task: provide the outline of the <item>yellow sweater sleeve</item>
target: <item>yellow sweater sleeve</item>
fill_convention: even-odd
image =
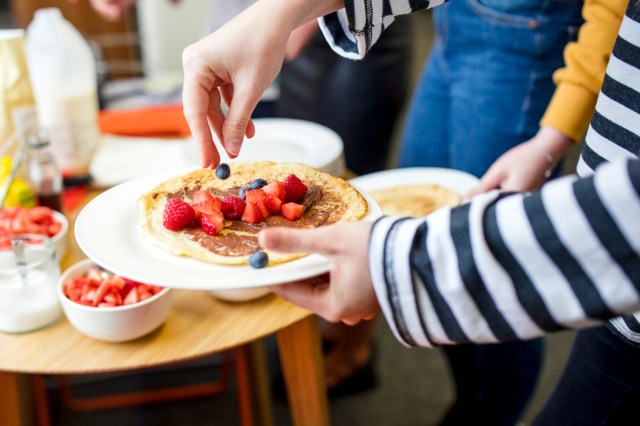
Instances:
[[[553,79],[557,86],[553,96],[539,125],[550,126],[560,131],[575,141],[580,140],[588,127],[604,77],[608,61],[629,0],[585,0],[582,11],[585,22],[580,28],[577,41],[569,43],[564,51],[565,66],[554,73]]]

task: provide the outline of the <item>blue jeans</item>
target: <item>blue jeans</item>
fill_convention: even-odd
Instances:
[[[538,129],[539,122],[555,89],[551,74],[563,65],[562,48],[573,38],[582,22],[581,3],[569,0],[454,0],[434,10],[436,40],[409,109],[400,155],[400,167],[426,166],[455,168],[480,177],[498,157],[512,147],[532,137]]]
[[[569,0],[454,0],[434,10],[436,40],[409,109],[400,155],[400,167],[443,167],[462,170],[480,177],[503,152],[534,136],[538,129],[540,120],[555,88],[552,78],[553,71],[563,66],[562,52],[567,42],[572,40],[582,22],[581,3]],[[446,425],[471,424],[514,425],[520,417],[534,389],[543,358],[543,341],[537,340],[496,345],[444,348],[456,385],[457,399],[441,424]]]

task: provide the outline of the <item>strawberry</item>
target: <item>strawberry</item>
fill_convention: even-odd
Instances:
[[[259,207],[255,203],[251,202],[247,202],[241,220],[248,223],[253,224],[257,223],[265,219]]]
[[[288,175],[283,182],[283,184],[286,194],[285,201],[289,202],[293,201],[294,202],[300,201],[306,194],[308,189],[306,185],[294,174]]]
[[[279,213],[281,209],[282,201],[278,198],[271,195],[267,195],[259,202],[262,203],[269,213],[270,215]]]
[[[303,209],[303,205],[292,202],[283,204],[281,207],[282,213],[284,217],[292,221],[294,221],[300,218],[302,214]]]
[[[190,205],[178,198],[175,198],[168,201],[165,206],[163,214],[163,224],[165,228],[173,231],[177,231],[185,227],[191,223],[195,216],[195,211]]]
[[[247,202],[258,203],[258,201],[265,197],[266,195],[262,189],[255,189],[246,192],[246,200]]]
[[[223,197],[221,201],[222,205],[221,210],[225,218],[232,220],[236,219],[240,219],[243,213],[245,208],[246,202],[239,197],[228,195]]]
[[[268,218],[271,214],[269,210],[265,205],[265,202],[266,196],[262,198],[256,203],[256,204],[262,215],[264,219]]]
[[[265,194],[278,198],[281,202],[285,202],[286,193],[285,189],[282,183],[278,181],[273,181],[261,189],[265,192]]]
[[[212,214],[202,214],[200,221],[203,230],[208,234],[214,236],[218,234],[224,227],[224,217],[222,213],[218,211],[214,211]]]
[[[203,190],[199,190],[194,192],[193,197],[193,203],[190,205],[198,212],[206,214],[210,214],[214,211],[221,211],[221,200],[208,192]]]

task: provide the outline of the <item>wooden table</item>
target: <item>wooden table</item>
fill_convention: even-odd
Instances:
[[[76,331],[65,318],[50,327],[30,333],[13,335],[0,333],[0,426],[27,425],[32,419],[22,386],[29,374],[61,374],[70,375],[133,370],[188,360],[239,347],[256,348],[251,346],[266,336],[276,334],[281,361],[289,396],[289,404],[293,421],[297,425],[329,425],[328,405],[326,396],[318,324],[310,313],[272,295],[248,303],[231,303],[220,301],[203,291],[174,290],[174,305],[165,323],[158,329],[145,337],[126,343],[107,343],[88,338]],[[68,252],[62,262],[62,269],[85,257],[78,247],[72,232],[68,236]],[[83,197],[83,205],[100,193],[92,190]],[[79,208],[69,216],[72,229]],[[253,384],[264,388],[257,395],[264,395],[265,382]],[[251,368],[261,368],[250,361],[255,358],[249,357]],[[263,408],[270,413],[262,400]]]

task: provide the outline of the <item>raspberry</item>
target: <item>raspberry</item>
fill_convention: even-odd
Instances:
[[[222,197],[222,205],[221,210],[225,218],[233,220],[236,219],[240,219],[244,211],[246,205],[245,201],[238,197],[230,195]]]
[[[302,199],[306,195],[307,191],[307,187],[296,175],[292,174],[287,176],[283,182],[286,194],[286,203],[291,201],[296,202]]]
[[[195,216],[195,211],[190,205],[178,198],[175,198],[168,201],[165,206],[163,214],[163,224],[166,229],[174,231],[177,231],[185,227],[191,223]]]

